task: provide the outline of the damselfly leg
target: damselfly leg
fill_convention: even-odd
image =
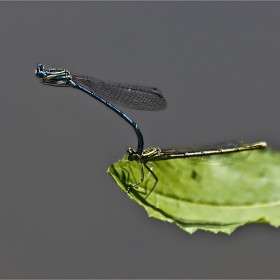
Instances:
[[[140,165],[140,171],[141,177],[140,181],[132,185],[130,185],[127,189],[126,194],[130,193],[131,189],[138,188],[139,185],[143,182],[145,178],[144,173],[144,167],[147,169],[148,173],[147,179],[148,181],[151,174],[154,177],[155,181],[155,182],[153,186],[146,196],[145,199],[146,200],[152,192],[156,186],[158,182],[158,178],[157,177],[153,171],[153,169],[154,165],[151,163],[150,162],[144,163],[141,162]],[[148,165],[151,165],[151,167],[148,167]],[[146,192],[147,194],[147,190],[146,188]],[[147,189],[147,186],[146,187]]]

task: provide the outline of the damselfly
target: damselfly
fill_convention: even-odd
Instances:
[[[155,179],[155,183],[151,190],[147,195],[145,199],[147,199],[156,186],[158,179],[152,169],[146,165],[154,161],[159,161],[166,160],[183,158],[188,159],[191,163],[206,164],[232,164],[245,159],[250,155],[253,150],[265,149],[267,146],[267,142],[259,142],[252,144],[248,144],[242,141],[240,142],[233,142],[223,146],[221,148],[215,149],[212,148],[203,150],[195,150],[189,149],[185,150],[171,149],[161,149],[157,147],[152,148],[144,150],[141,156],[132,148],[128,148],[127,152],[129,161],[136,161],[140,163],[140,169],[141,177],[140,181],[128,187],[126,192],[129,193],[131,189],[136,187],[144,181],[144,166],[150,173]]]
[[[150,87],[131,85],[123,85],[125,84],[107,82],[86,76],[80,76],[71,74],[67,69],[51,69],[45,70],[43,64],[37,64],[37,68],[35,72],[36,76],[40,78],[43,84],[54,86],[74,87],[88,94],[108,107],[118,114],[132,126],[138,138],[138,146],[137,151],[138,155],[142,154],[144,143],[143,137],[139,129],[137,124],[117,108],[107,101],[114,102],[126,107],[141,110],[162,110],[166,108],[167,104],[160,90],[154,87]],[[86,88],[90,88],[95,92],[93,92]],[[85,85],[83,87],[79,84]]]

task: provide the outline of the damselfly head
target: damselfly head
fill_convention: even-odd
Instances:
[[[47,75],[45,70],[43,64],[39,64],[38,62],[37,67],[35,71],[35,75],[40,78],[43,78],[47,76],[45,75]]]
[[[131,161],[135,160],[138,161],[140,159],[140,155],[138,154],[137,153],[133,148],[128,148],[127,151],[128,156],[128,160]]]

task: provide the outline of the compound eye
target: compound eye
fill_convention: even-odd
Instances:
[[[42,78],[46,77],[47,75],[46,70],[45,72],[44,67],[43,65],[38,63],[37,66],[37,70],[36,68],[35,74],[37,77]]]
[[[44,70],[44,66],[43,65],[38,63],[37,65],[37,69],[40,71]]]

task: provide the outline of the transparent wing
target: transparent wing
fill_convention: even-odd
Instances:
[[[107,101],[119,104],[125,107],[141,110],[147,110],[152,111],[163,110],[167,107],[167,103],[162,94],[160,90],[154,87],[150,87],[131,85],[120,84],[120,83],[107,82],[90,77],[84,76],[72,75],[73,81],[79,84],[81,84],[90,89],[96,94]]]
[[[185,159],[189,161],[189,162],[193,164],[204,165],[228,165],[236,163],[244,160],[250,156],[252,152],[252,150],[248,150],[246,151],[238,151],[231,153],[223,153],[214,155],[191,157]]]
[[[162,150],[162,152],[166,158],[184,158],[193,164],[206,165],[224,165],[233,164],[240,161],[244,160],[249,157],[253,150],[258,149],[262,149],[266,147],[266,143],[262,142],[251,145],[248,144],[243,141],[236,141],[232,142],[228,142],[213,146],[205,147],[201,149],[176,149]]]

